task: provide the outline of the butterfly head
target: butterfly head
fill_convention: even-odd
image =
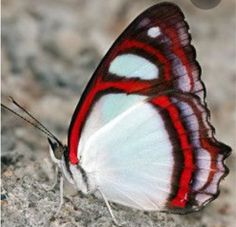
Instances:
[[[50,154],[53,161],[53,162],[58,163],[62,160],[64,155],[67,150],[67,147],[58,141],[53,141],[49,138],[48,138]]]
[[[51,157],[53,162],[58,165],[62,172],[65,178],[72,184],[74,184],[74,183],[71,172],[69,169],[69,165],[68,150],[67,146],[62,144],[57,138],[54,142],[52,139],[48,138],[49,145],[49,149]]]

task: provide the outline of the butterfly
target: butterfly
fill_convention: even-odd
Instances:
[[[223,162],[231,153],[231,148],[217,140],[214,135],[215,130],[209,121],[210,115],[205,99],[206,95],[205,87],[201,79],[201,69],[196,59],[196,53],[194,48],[191,44],[191,37],[189,33],[189,27],[181,10],[178,6],[172,3],[160,3],[149,8],[142,13],[131,23],[114,43],[97,68],[84,91],[77,105],[70,124],[68,136],[68,146],[63,145],[58,139],[43,128],[48,134],[52,159],[63,173],[61,177],[61,191],[63,187],[63,181],[64,177],[79,190],[86,194],[92,193],[103,198],[115,222],[117,222],[112,212],[109,201],[133,208],[149,211],[160,211],[183,214],[200,210],[219,195],[219,182],[230,172]],[[61,194],[61,206],[63,199],[63,194]]]

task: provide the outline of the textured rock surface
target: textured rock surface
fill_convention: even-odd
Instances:
[[[135,16],[143,10],[157,2],[153,0],[141,0],[137,1],[121,0],[56,0],[2,0],[2,102],[8,103],[7,97],[10,95],[14,97],[61,138],[66,141],[68,125],[75,106],[81,94],[83,88],[97,65],[113,41]],[[103,202],[98,200],[92,196],[84,198],[68,185],[65,192],[67,201],[56,220],[48,221],[59,205],[59,188],[49,192],[44,190],[44,184],[49,184],[53,179],[53,172],[48,152],[47,141],[41,134],[7,112],[2,111],[2,179],[1,183],[2,197],[1,205],[2,213],[2,227],[19,226],[112,226],[111,219]],[[200,10],[193,6],[190,1],[177,1],[184,11],[191,28],[194,44],[198,53],[198,59],[203,69],[203,78],[208,89],[208,103],[212,113],[212,121],[216,128],[217,137],[235,149],[235,141],[236,129],[235,120],[236,108],[235,101],[236,97],[235,90],[236,81],[235,70],[236,51],[235,46],[235,32],[236,20],[234,0],[223,1],[217,8],[207,11]],[[213,227],[234,226],[236,219],[236,194],[235,189],[236,165],[236,157],[234,152],[227,162],[232,172],[221,184],[221,194],[218,199],[201,212],[184,216],[165,214],[154,212],[150,213],[137,211],[114,205],[114,212],[118,220],[127,222],[127,226],[206,226]]]

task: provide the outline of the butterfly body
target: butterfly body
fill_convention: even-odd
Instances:
[[[205,100],[205,88],[200,78],[201,70],[196,60],[196,53],[190,42],[191,38],[188,32],[188,26],[180,9],[172,3],[162,3],[149,8],[134,20],[116,41],[106,55],[90,80],[77,106],[69,128],[68,147],[64,148],[63,159],[61,163],[65,177],[85,194],[99,192],[106,200],[142,210],[154,210],[178,213],[185,213],[199,210],[211,201],[216,198],[219,193],[219,182],[229,172],[223,161],[230,153],[230,148],[214,138],[214,129],[209,122],[210,115]]]

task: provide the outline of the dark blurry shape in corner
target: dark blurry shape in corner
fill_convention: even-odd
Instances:
[[[192,3],[197,7],[201,9],[208,10],[213,8],[217,6],[221,1],[222,0],[191,0]]]

